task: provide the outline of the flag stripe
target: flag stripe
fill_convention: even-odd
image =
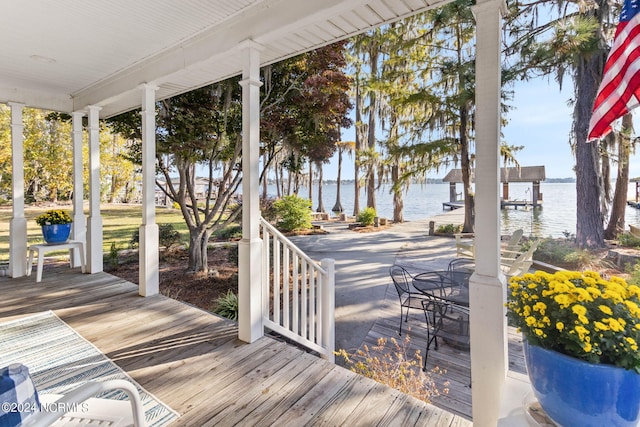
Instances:
[[[616,31],[613,44],[605,65],[603,76],[594,104],[587,141],[603,137],[611,131],[611,123],[637,106],[640,98],[640,17],[638,0],[625,0],[624,6],[620,21]]]
[[[638,55],[637,51],[640,47],[635,43],[628,43],[627,41],[636,39],[636,37],[640,37],[640,14],[633,19],[637,21],[636,25],[625,25],[625,29],[631,29],[626,31],[620,31],[618,36],[615,40],[607,60],[608,68],[607,67],[599,90],[607,92],[609,86],[613,81],[622,79],[620,73],[628,68],[629,64],[628,59],[631,59]]]

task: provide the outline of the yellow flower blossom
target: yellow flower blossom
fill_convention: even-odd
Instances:
[[[586,307],[585,307],[581,305],[574,305],[572,308],[572,312],[575,314],[579,316],[583,316],[585,315],[587,311]]]
[[[561,332],[562,332],[564,328],[564,324],[561,322],[557,322],[556,325],[556,329]]]
[[[608,331],[610,328],[605,324],[599,321],[595,321],[594,323],[594,327],[599,331]]]
[[[554,300],[564,308],[568,307],[570,303],[570,299],[569,299],[568,295],[564,294],[559,294],[554,297]]]
[[[601,311],[605,314],[606,314],[610,316],[614,313],[612,311],[609,306],[604,305],[600,305],[599,307],[600,311]]]
[[[546,306],[547,305],[542,302],[535,302],[537,303],[533,306],[533,310],[536,311],[540,312],[541,316],[545,314]]]

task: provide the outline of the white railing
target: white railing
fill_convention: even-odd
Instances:
[[[265,327],[313,351],[317,352],[324,358],[334,362],[335,336],[334,312],[335,308],[334,279],[334,260],[326,258],[319,263],[315,262],[265,220],[261,218],[261,236],[263,243],[263,277],[264,291],[263,323]]]

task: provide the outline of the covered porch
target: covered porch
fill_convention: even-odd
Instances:
[[[4,308],[1,316],[12,317],[24,311],[46,310],[59,303],[70,312],[61,316],[72,323],[80,315],[69,307],[70,298],[93,298],[92,292],[77,292],[50,301],[42,287],[19,287],[26,270],[26,220],[24,216],[23,147],[22,108],[31,107],[69,113],[73,116],[74,172],[74,194],[82,194],[82,147],[86,132],[89,149],[89,215],[85,218],[80,197],[74,201],[74,239],[86,242],[89,274],[83,278],[89,283],[102,275],[102,222],[100,211],[99,119],[142,106],[143,218],[140,230],[140,285],[136,293],[148,298],[135,298],[135,292],[108,297],[132,301],[126,315],[115,313],[114,322],[130,323],[132,319],[150,317],[165,325],[171,335],[172,314],[156,304],[158,289],[158,227],[155,221],[155,102],[242,73],[243,97],[243,238],[239,246],[240,265],[239,286],[240,317],[238,329],[229,333],[253,345],[264,340],[263,243],[260,237],[259,185],[259,105],[260,67],[441,5],[447,1],[409,0],[331,0],[312,2],[292,0],[198,1],[176,3],[168,0],[113,1],[108,3],[73,1],[62,4],[41,1],[11,4],[2,16],[2,27],[12,40],[0,47],[0,101],[11,106],[13,213],[11,223],[9,280],[3,280],[2,289],[31,293],[30,308]],[[476,273],[472,276],[471,315],[473,419],[476,426],[496,425],[507,373],[507,337],[504,313],[505,279],[499,268],[499,190],[500,30],[505,3],[501,0],[479,0],[474,8],[477,23],[476,96],[476,217],[478,253]],[[221,352],[199,355],[211,365],[227,359],[225,346]],[[90,331],[98,342],[110,339],[106,330]],[[113,341],[103,350],[109,354],[127,343]],[[99,311],[103,302],[85,299],[85,304]],[[317,384],[328,394],[332,387],[321,381]],[[83,131],[83,116],[88,117],[87,129]]]

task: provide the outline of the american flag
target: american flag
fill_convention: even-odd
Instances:
[[[605,65],[603,78],[595,101],[588,132],[588,141],[603,137],[612,131],[610,124],[640,104],[640,13],[640,0],[625,0],[613,44]]]

